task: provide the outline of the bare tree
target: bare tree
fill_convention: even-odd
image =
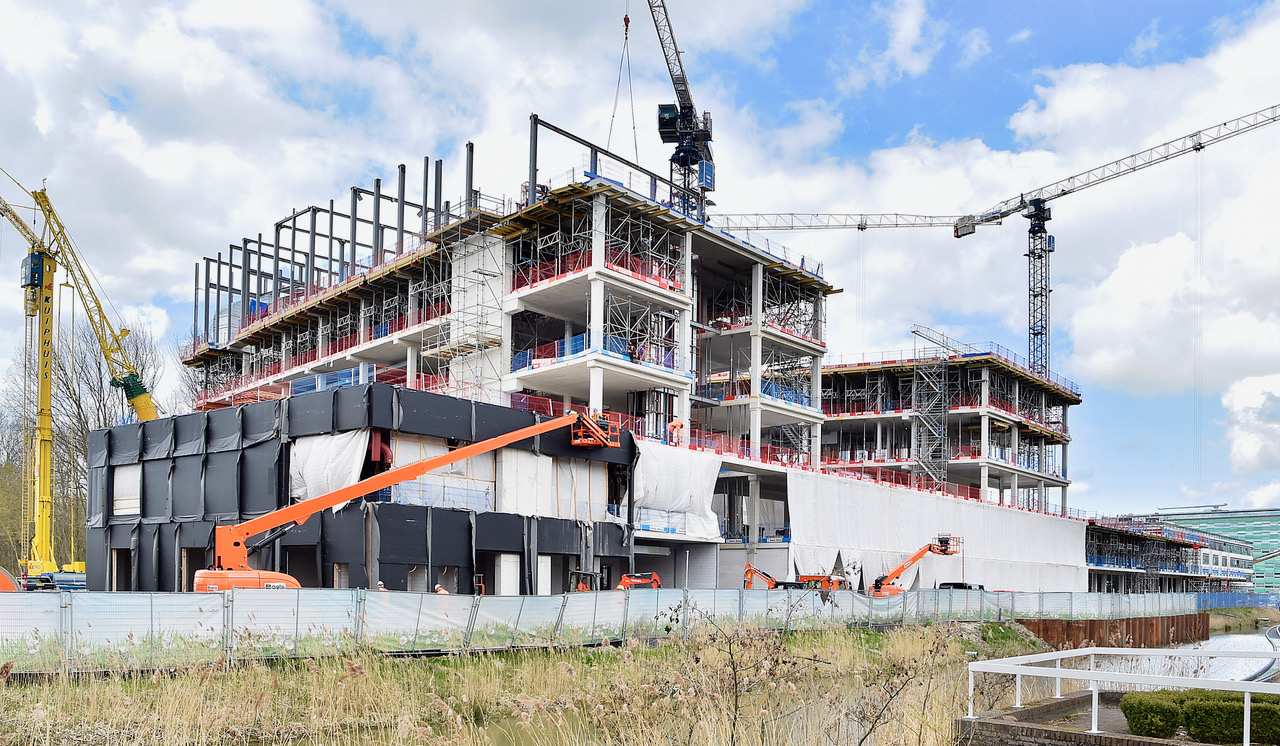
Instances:
[[[121,389],[110,385],[111,376],[95,334],[89,324],[80,317],[74,325],[64,325],[54,366],[53,415],[54,454],[54,539],[59,561],[84,561],[85,523],[87,502],[87,440],[90,431],[120,424],[134,417]],[[24,380],[23,350],[19,350],[4,377],[7,385],[0,395],[0,525],[0,565],[15,568],[20,555],[20,507],[22,486],[24,398],[34,398],[34,384]],[[149,327],[137,323],[122,343],[148,390],[154,390],[165,366],[165,357]]]

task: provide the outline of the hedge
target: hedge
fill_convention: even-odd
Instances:
[[[1161,738],[1172,738],[1181,726],[1185,726],[1189,737],[1197,741],[1216,744],[1239,743],[1243,740],[1243,693],[1197,689],[1181,691],[1131,692],[1122,696],[1121,709],[1132,735]],[[1280,744],[1280,695],[1254,694],[1251,700],[1251,742],[1261,744]]]

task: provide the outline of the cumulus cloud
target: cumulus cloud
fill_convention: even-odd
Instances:
[[[1232,469],[1238,473],[1251,474],[1280,467],[1280,374],[1244,378],[1230,385],[1220,399],[1228,417],[1228,434]]]
[[[929,18],[924,0],[896,0],[892,8],[877,6],[874,15],[888,27],[889,34],[885,49],[876,52],[865,48],[858,53],[856,61],[849,63],[838,84],[845,93],[861,91],[871,84],[883,86],[896,82],[903,76],[918,77],[927,72],[935,56],[944,46],[942,35],[944,25]]]
[[[1136,38],[1127,51],[1129,59],[1136,63],[1142,63],[1151,58],[1160,46],[1161,38],[1159,31],[1159,22],[1157,18],[1151,22]]]
[[[1010,44],[1023,42],[1029,39],[1033,33],[1030,28],[1024,28],[1010,35],[1007,40]]]
[[[1259,487],[1250,491],[1246,494],[1245,499],[1249,507],[1257,509],[1271,507],[1273,507],[1280,503],[1280,481],[1273,481]]]
[[[961,55],[959,66],[968,67],[991,52],[989,36],[985,29],[975,28],[962,35],[960,39]]]

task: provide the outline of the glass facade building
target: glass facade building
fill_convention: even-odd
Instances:
[[[1252,510],[1208,510],[1199,512],[1165,515],[1159,516],[1164,520],[1188,528],[1211,532],[1224,536],[1252,542],[1254,558],[1280,548],[1280,508]],[[1280,591],[1280,558],[1255,564],[1253,573],[1254,591],[1259,593]]]

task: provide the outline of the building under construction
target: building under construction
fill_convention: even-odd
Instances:
[[[586,566],[613,579],[628,571],[658,571],[666,586],[740,587],[746,562],[779,577],[837,572],[862,587],[942,532],[964,537],[964,556],[932,558],[903,580],[906,587],[967,579],[992,589],[1085,590],[1084,523],[1066,516],[1066,407],[1079,402],[1078,390],[1050,375],[1035,375],[1002,350],[917,354],[913,359],[823,368],[830,285],[820,264],[773,244],[756,245],[707,223],[683,185],[534,119],[529,174],[537,175],[537,134],[548,131],[581,149],[582,166],[547,182],[531,177],[513,198],[490,197],[472,184],[473,149],[468,144],[462,198],[445,201],[441,162],[424,159],[420,190],[401,165],[394,183],[353,187],[346,197],[286,213],[265,232],[230,244],[195,266],[193,340],[182,357],[198,379],[197,414],[117,428],[95,435],[91,459],[90,588],[178,589],[205,562],[213,525],[237,521],[500,430],[570,410],[597,413],[623,431],[621,448],[582,453],[546,436],[375,494],[274,539],[255,555],[265,569],[286,569],[309,585],[421,588],[540,594],[565,590],[573,568]]]
[[[1090,592],[1131,593],[1169,592],[1247,592],[1253,590],[1252,546],[1250,542],[1178,525],[1156,516],[1123,516],[1091,519],[1086,534],[1086,544]]]

